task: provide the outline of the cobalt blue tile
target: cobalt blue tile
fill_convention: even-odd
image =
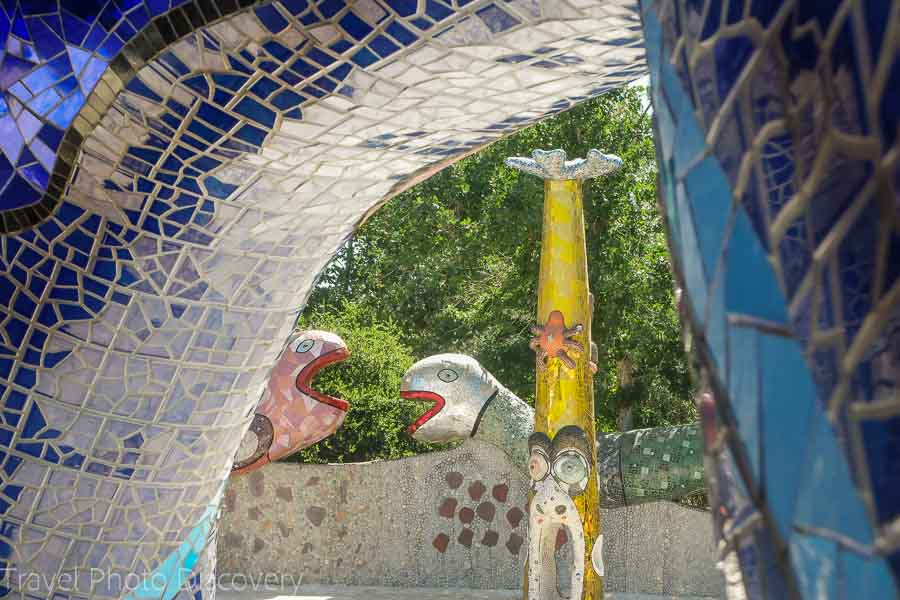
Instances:
[[[728,312],[746,314],[775,323],[784,324],[788,322],[785,299],[767,256],[742,207],[736,211],[728,246],[726,269],[726,307]]]
[[[802,474],[807,457],[810,427],[815,405],[815,388],[798,343],[792,339],[760,333],[760,342],[762,397],[762,432],[763,466],[765,493],[769,507],[783,539],[789,539],[797,495],[797,484]]]
[[[847,464],[847,449],[838,441],[830,424],[822,412],[816,411],[810,429],[811,443],[809,457],[798,486],[799,490],[794,520],[794,525],[834,532],[865,546],[872,545],[873,534],[865,506],[859,495]],[[821,502],[821,498],[829,498],[828,502]]]
[[[391,21],[386,28],[386,32],[396,40],[402,44],[407,46],[412,44],[418,40],[418,37],[397,21]]]
[[[862,440],[862,452],[865,458],[868,477],[879,523],[885,525],[900,516],[900,488],[897,484],[900,479],[900,414],[893,416],[860,418],[858,425]]]
[[[708,9],[704,19],[703,26],[698,39],[703,40],[713,36],[719,30],[724,6],[728,2],[713,2],[708,4]]]
[[[350,11],[341,18],[339,23],[344,30],[353,38],[359,41],[363,40],[368,35],[373,31],[373,28],[354,13]]]
[[[884,146],[891,146],[896,142],[897,124],[900,120],[900,60],[895,59],[891,67],[879,104],[880,130]]]
[[[869,58],[872,64],[876,64],[880,56],[882,50],[886,26],[890,22],[889,15],[892,6],[890,2],[865,2],[860,8],[864,16],[864,28],[868,45]]]
[[[267,29],[273,33],[278,33],[288,26],[287,20],[282,16],[274,5],[270,4],[259,7],[255,10],[256,15]]]
[[[814,69],[819,59],[820,49],[815,36],[809,29],[799,31],[789,25],[782,28],[780,37],[781,47],[787,57],[787,65],[790,79],[794,78],[800,73]]]
[[[858,199],[858,202],[865,202],[867,206],[859,215],[851,228],[840,243],[837,254],[843,325],[848,343],[852,341],[872,307],[873,303],[875,265],[874,258],[877,254],[879,213],[878,205],[874,198]]]
[[[315,47],[313,47],[307,52],[306,57],[325,67],[329,66],[335,62],[335,59],[326,53]]]
[[[368,50],[367,48],[363,47],[351,57],[352,62],[353,62],[361,67],[367,67],[377,62],[378,58],[375,54]]]
[[[832,598],[836,597],[837,550],[835,542],[797,533],[790,540],[790,558],[796,574],[802,598]]]
[[[435,25],[428,19],[420,17],[417,18],[411,19],[411,23],[416,27],[424,31],[426,31]]]
[[[452,15],[453,11],[437,0],[426,0],[426,14],[433,19],[440,21],[445,19]]]
[[[286,8],[290,13],[294,15],[298,15],[304,11],[308,9],[308,0],[280,0],[280,4]]]
[[[325,0],[319,4],[317,8],[325,18],[330,18],[337,14],[341,10],[346,6],[343,0]]]
[[[814,244],[818,246],[830,232],[839,219],[843,216],[847,208],[859,199],[858,195],[871,176],[873,169],[869,161],[857,160],[833,152],[824,171],[828,174],[810,199],[811,205],[808,221]]]
[[[805,217],[800,217],[789,225],[785,235],[778,245],[777,251],[781,262],[783,283],[788,299],[793,297],[806,274],[812,262],[812,252],[809,246],[807,228]]]
[[[750,15],[755,18],[766,28],[777,12],[784,4],[781,0],[751,0],[750,5]],[[732,4],[744,4],[741,2],[735,2]]]
[[[387,57],[396,52],[401,48],[393,43],[387,37],[380,35],[372,39],[369,45],[370,48],[383,58]]]
[[[504,11],[495,4],[491,4],[475,12],[477,15],[493,33],[499,33],[512,28],[520,24],[519,20]]]
[[[735,36],[733,37],[722,37],[716,43],[714,48],[716,67],[716,78],[719,102],[724,101],[739,78],[750,58],[756,49],[753,40],[747,36]]]
[[[766,567],[764,563],[765,557],[761,555],[756,539],[757,535],[754,531],[741,537],[738,542],[736,551],[742,574],[743,586],[749,600],[762,600],[766,598],[764,583],[764,572]]]

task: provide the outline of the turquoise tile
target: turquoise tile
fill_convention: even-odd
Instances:
[[[838,568],[837,559],[837,550],[834,542],[798,533],[792,537],[790,544],[790,558],[795,572],[802,597],[809,600],[834,598],[836,592],[837,572]]]
[[[758,332],[754,329],[730,326],[728,335],[729,351],[728,385],[729,395],[738,431],[743,442],[756,484],[758,485],[760,477],[760,419],[759,408],[760,400],[758,340]]]
[[[694,220],[696,225],[703,262],[706,268],[707,277],[711,278],[723,250],[723,240],[732,209],[732,195],[730,186],[716,158],[707,157],[689,171],[684,180],[691,203]]]
[[[795,525],[825,529],[838,533],[863,545],[870,545],[873,541],[873,532],[863,503],[852,480],[843,449],[839,446],[832,427],[823,414],[816,410],[810,428],[811,443],[810,456],[802,472],[794,520]],[[829,502],[822,502],[821,498],[828,498]]]
[[[695,322],[699,324],[705,322],[708,283],[705,276],[695,229],[691,213],[687,205],[688,201],[685,197],[683,185],[679,184],[676,187],[676,194],[679,217],[680,232],[678,232],[682,253],[681,261],[687,290],[693,308]]]
[[[721,284],[716,284],[710,293],[709,317],[706,326],[706,339],[714,361],[721,376],[726,379],[727,355],[727,332],[725,306],[725,296]]]
[[[900,597],[900,591],[893,579],[885,560],[880,557],[864,557],[848,551],[843,551],[840,556],[841,566],[838,584],[839,593],[836,597],[842,600],[870,599]]]
[[[728,312],[745,314],[776,323],[787,324],[788,318],[785,299],[766,254],[743,208],[737,208],[727,251],[727,262],[726,305]]]
[[[798,343],[792,339],[760,333],[760,355],[762,359],[761,379],[763,383],[761,412],[762,416],[762,439],[765,495],[782,538],[788,540],[794,514],[799,482],[803,474],[808,451],[809,433],[815,400],[815,388]]]

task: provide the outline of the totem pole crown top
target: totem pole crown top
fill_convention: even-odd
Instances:
[[[622,165],[622,159],[617,156],[603,153],[595,149],[589,150],[585,159],[566,160],[567,156],[565,150],[560,149],[548,150],[533,150],[532,158],[520,157],[510,157],[506,159],[506,165],[547,180],[581,180],[606,175],[619,169]]]

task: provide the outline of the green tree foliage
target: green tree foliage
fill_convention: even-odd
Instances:
[[[390,201],[365,223],[324,272],[308,303],[306,322],[320,328],[338,327],[349,300],[375,325],[388,322],[401,343],[391,360],[371,365],[399,374],[413,356],[419,358],[443,351],[472,354],[501,381],[525,400],[534,399],[534,358],[528,344],[535,311],[543,199],[543,181],[504,166],[507,156],[528,155],[534,148],[565,148],[570,157],[582,157],[592,147],[621,156],[625,164],[616,174],[585,183],[585,209],[592,290],[596,298],[592,333],[601,353],[595,396],[599,428],[613,430],[621,407],[632,405],[635,428],[686,422],[695,417],[688,363],[683,351],[666,242],[656,203],[656,170],[650,118],[646,110],[646,92],[636,87],[613,91],[499,141],[448,168]],[[345,375],[346,392],[358,396],[378,375],[361,367]],[[629,361],[633,384],[620,388],[616,366],[622,361]],[[329,448],[352,437],[346,430],[325,443]],[[348,338],[352,351],[367,354],[371,351]],[[375,419],[369,427],[379,430],[385,421]],[[369,446],[370,456],[379,456],[377,447]],[[365,434],[392,436],[394,431]],[[401,403],[394,391],[392,407]],[[360,449],[351,452],[354,456],[366,454]]]
[[[409,348],[401,340],[401,332],[396,323],[389,319],[380,321],[364,305],[345,301],[336,309],[308,312],[300,320],[300,326],[331,331],[341,336],[351,350],[351,356],[338,367],[327,367],[315,379],[315,388],[350,402],[350,409],[343,425],[337,432],[316,445],[297,454],[292,460],[307,463],[334,462],[358,462],[379,458],[398,458],[431,449],[430,447],[416,442],[405,433],[405,428],[423,412],[420,407],[399,400],[398,392],[403,374],[415,361]]]

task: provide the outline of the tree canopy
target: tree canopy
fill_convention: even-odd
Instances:
[[[633,87],[613,91],[496,142],[394,198],[366,221],[325,270],[306,308],[303,324],[344,334],[359,363],[351,358],[344,367],[331,367],[319,376],[318,388],[353,400],[344,430],[303,454],[305,460],[339,460],[398,456],[422,450],[401,430],[423,410],[421,406],[405,406],[397,394],[400,376],[413,360],[446,351],[472,355],[517,395],[532,403],[534,394],[534,356],[527,344],[535,317],[543,199],[543,181],[504,166],[505,157],[529,155],[533,149],[565,148],[570,158],[583,157],[591,147],[621,156],[625,165],[615,174],[585,183],[585,215],[591,288],[596,300],[592,334],[600,352],[595,397],[598,429],[612,430],[622,409],[632,406],[634,428],[687,422],[695,418],[689,367],[682,342],[665,235],[657,207],[655,158],[645,90]]]

